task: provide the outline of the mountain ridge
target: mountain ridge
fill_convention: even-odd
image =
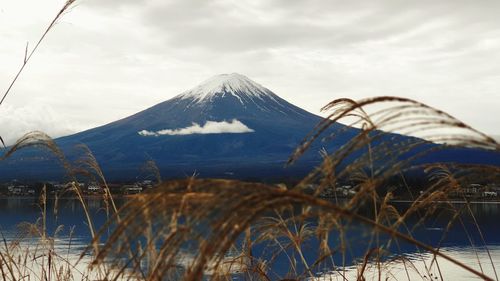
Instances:
[[[132,115],[99,127],[56,139],[56,143],[70,161],[77,161],[82,155],[74,151],[73,147],[83,143],[89,147],[107,178],[111,180],[132,180],[144,173],[144,164],[153,159],[164,178],[176,178],[190,176],[195,172],[201,177],[215,177],[258,180],[300,179],[320,163],[322,158],[319,152],[324,148],[331,152],[335,151],[359,134],[359,129],[336,123],[331,125],[325,135],[337,132],[334,138],[326,142],[317,141],[292,166],[284,168],[288,159],[303,140],[323,118],[306,111],[286,101],[268,89],[242,75],[233,73],[214,76],[195,87],[176,96]],[[34,149],[24,149],[0,164],[0,179],[29,178],[36,180],[60,179],[65,172],[50,156]],[[460,148],[432,153],[416,160],[414,164],[444,162],[464,162],[500,165],[500,160],[489,152]],[[390,133],[381,138],[377,142],[387,141],[390,147],[399,142],[405,143],[422,141],[416,138]],[[399,155],[406,158],[437,144],[427,143],[418,150]],[[351,156],[352,160],[364,153],[362,149]],[[383,167],[386,163],[377,163]]]
[[[70,160],[78,157],[70,151],[73,146],[82,143],[88,146],[107,175],[134,174],[147,160],[154,160],[166,177],[173,175],[191,174],[196,170],[202,176],[224,176],[228,171],[239,178],[258,177],[268,174],[277,176],[295,174],[304,174],[320,161],[319,153],[312,152],[304,157],[303,161],[291,169],[283,169],[286,161],[306,135],[323,119],[288,102],[261,85],[240,74],[233,73],[215,76],[190,89],[170,99],[122,119],[68,136],[62,137],[55,140]],[[348,140],[338,140],[339,145]],[[48,167],[41,174],[50,172]],[[34,156],[37,152],[25,152]],[[298,173],[296,167],[301,167]],[[357,129],[350,129],[353,133]]]

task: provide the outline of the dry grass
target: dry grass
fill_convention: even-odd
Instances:
[[[54,27],[62,16],[66,12],[75,4],[76,0],[67,0],[63,6],[49,24],[43,33],[34,46],[30,51],[29,48],[29,44],[27,43],[24,55],[23,63],[19,69],[16,73],[13,79],[7,88],[0,100],[0,106],[4,101],[8,95],[20,76],[23,72],[25,68],[28,64],[32,57],[36,52],[41,44],[44,40],[48,34]]]
[[[425,279],[436,274],[431,268],[438,267],[438,277],[443,278],[439,265],[444,260],[484,280],[498,280],[494,262],[487,247],[490,264],[482,264],[476,251],[478,269],[448,255],[437,246],[428,245],[414,238],[414,231],[439,214],[444,207],[454,215],[442,234],[442,242],[453,224],[461,224],[464,212],[475,218],[469,204],[462,210],[451,203],[451,195],[460,193],[471,179],[482,179],[488,182],[499,182],[500,168],[496,166],[430,162],[428,156],[438,151],[460,147],[486,150],[498,157],[500,145],[493,139],[443,112],[413,100],[396,97],[377,97],[358,101],[339,98],[323,108],[331,114],[309,134],[288,161],[290,165],[317,141],[334,142],[349,133],[341,129],[332,132],[332,125],[341,122],[360,128],[359,133],[342,146],[332,151],[322,150],[323,162],[298,184],[288,189],[281,186],[215,179],[195,179],[161,182],[159,170],[153,162],[148,162],[144,168],[157,178],[158,186],[149,192],[135,196],[120,208],[115,204],[104,175],[91,151],[85,146],[80,147],[83,157],[75,163],[70,163],[51,138],[40,132],[28,133],[4,153],[2,160],[27,147],[44,147],[54,154],[73,180],[77,182],[76,175],[85,175],[101,183],[106,188],[103,196],[109,220],[101,230],[97,230],[79,185],[74,184],[64,191],[74,193],[81,203],[92,240],[76,262],[61,254],[61,243],[71,248],[71,231],[66,240],[58,239],[58,231],[49,235],[45,227],[47,218],[45,188],[40,199],[41,219],[33,224],[24,224],[17,239],[4,240],[0,253],[0,273],[4,280],[78,280],[87,279],[110,280],[202,280],[232,280],[236,277],[247,280],[315,280],[319,271],[328,272],[340,279],[353,278],[346,272],[351,265],[356,266],[355,279],[364,280],[370,271],[379,279],[391,275],[394,267],[402,263],[407,278],[416,270],[415,261],[407,258],[401,248],[402,243],[410,243],[423,255],[432,254],[431,262],[423,260],[425,269],[417,275]],[[1,99],[1,104],[50,30],[75,1],[68,0],[30,52],[27,46],[23,64]],[[355,195],[347,200],[324,200],[320,195],[347,180],[352,184]],[[396,178],[412,199],[410,206],[402,211],[392,201],[394,194],[386,189]],[[411,172],[424,172],[429,185],[419,194],[406,183],[405,177]],[[362,254],[356,253],[354,249],[361,239],[366,247]],[[360,225],[367,230],[352,237],[353,229]],[[493,268],[494,276],[486,276],[483,269],[488,266]],[[480,227],[476,221],[477,232],[486,246]],[[112,229],[103,246],[99,242]],[[476,250],[477,246],[468,234],[472,248]],[[312,185],[317,186],[311,194],[306,190]],[[359,260],[350,261],[349,256],[357,256]],[[406,138],[401,135],[410,135],[416,138]]]
[[[164,182],[151,191],[135,196],[119,210],[113,199],[103,173],[88,147],[80,146],[83,157],[71,164],[54,142],[46,135],[40,132],[28,133],[4,154],[4,159],[26,147],[44,147],[53,153],[76,183],[76,174],[88,176],[104,185],[105,191],[102,200],[106,203],[109,222],[97,233],[79,185],[73,184],[66,192],[73,192],[81,202],[93,240],[77,264],[83,264],[88,253],[94,258],[85,275],[104,280],[150,280],[167,279],[198,280],[205,278],[216,280],[232,280],[235,276],[249,280],[315,280],[317,271],[328,272],[347,279],[346,272],[353,262],[357,267],[356,279],[364,279],[366,274],[375,272],[379,279],[389,274],[395,266],[402,262],[408,279],[411,271],[416,271],[415,261],[407,259],[400,247],[402,242],[413,244],[422,255],[429,253],[433,255],[431,262],[425,261],[425,270],[418,275],[423,279],[436,273],[429,269],[440,265],[439,260],[453,264],[485,280],[498,280],[493,260],[486,246],[491,264],[482,264],[478,257],[478,269],[453,258],[440,250],[440,246],[427,245],[413,236],[415,230],[440,213],[444,206],[454,214],[442,236],[443,242],[451,225],[464,223],[461,218],[465,211],[474,218],[469,205],[462,211],[451,203],[450,195],[459,193],[471,179],[498,183],[499,167],[493,166],[418,161],[436,151],[460,147],[487,150],[494,154],[499,152],[499,145],[492,139],[440,111],[407,99],[388,97],[382,97],[361,101],[341,100],[331,103],[326,109],[333,110],[332,114],[314,129],[289,160],[291,164],[316,140],[334,141],[343,131],[330,132],[330,126],[346,117],[361,128],[358,135],[332,153],[322,150],[323,162],[298,184],[288,189],[281,186],[225,180],[189,178],[185,180]],[[35,246],[35,250],[44,249],[43,259],[38,266],[42,273],[38,275],[27,271],[29,263],[18,254],[6,249],[1,266],[5,279],[16,280],[24,274],[35,280],[44,280],[51,276],[57,280],[79,279],[71,272],[76,266],[54,256],[54,244],[44,228],[30,227],[28,233],[37,233],[43,246]],[[393,178],[399,179],[412,198],[411,206],[401,211],[393,203],[393,195],[386,187]],[[356,193],[348,200],[326,200],[319,197],[324,191],[336,188],[345,178],[351,182]],[[429,184],[422,193],[417,193],[405,184],[405,174],[420,170],[424,172]],[[367,242],[365,252],[360,255],[353,251],[359,240]],[[422,132],[425,138],[405,138],[394,133],[409,133]],[[441,136],[425,133],[439,127],[444,132],[455,130],[451,136],[445,133]],[[363,224],[366,231],[353,238],[351,228]],[[159,170],[152,162],[144,166],[160,179]],[[493,267],[494,276],[485,276],[484,267]],[[113,230],[102,246],[99,241],[109,229]],[[377,110],[371,113],[363,107],[377,104]],[[480,227],[476,222],[477,231],[481,234],[482,244],[486,245]],[[311,194],[306,191],[312,183],[317,186]],[[356,254],[362,260],[352,261],[348,258]],[[472,248],[477,247],[468,235]],[[417,222],[410,221],[415,217],[419,218]],[[43,214],[42,227],[46,218]]]
[[[55,235],[47,235],[45,226],[46,212],[42,212],[41,222],[24,228],[26,233],[37,235],[36,243],[11,242],[14,246],[5,243],[0,266],[4,279],[17,281],[22,275],[34,280],[72,280],[92,276],[104,280],[120,280],[124,279],[145,280],[172,279],[195,280],[206,278],[217,280],[228,280],[236,276],[249,280],[267,280],[286,279],[291,280],[314,279],[318,271],[328,271],[347,278],[346,271],[351,264],[350,258],[358,238],[368,242],[366,250],[358,262],[357,279],[363,279],[367,272],[377,272],[379,279],[390,273],[396,261],[402,261],[407,274],[415,268],[414,261],[406,259],[403,251],[395,250],[404,242],[414,244],[422,254],[431,253],[434,257],[426,267],[439,266],[438,258],[456,265],[485,280],[498,280],[497,275],[485,276],[483,267],[495,267],[495,261],[490,257],[491,264],[482,264],[478,257],[479,270],[449,256],[438,247],[428,245],[413,238],[413,231],[438,214],[444,205],[455,213],[447,228],[460,223],[464,211],[451,204],[450,194],[457,194],[471,179],[480,177],[490,182],[498,182],[499,167],[445,163],[413,163],[417,158],[439,149],[460,146],[498,151],[498,144],[491,139],[455,121],[444,122],[463,131],[460,138],[453,136],[453,145],[433,145],[408,158],[398,157],[398,153],[405,155],[416,147],[430,144],[422,139],[406,140],[397,136],[387,138],[385,128],[368,115],[362,115],[360,119],[369,121],[353,140],[331,154],[323,152],[324,162],[302,181],[290,189],[272,185],[223,180],[207,180],[191,178],[185,180],[164,182],[151,191],[134,197],[119,210],[115,204],[102,171],[88,148],[81,145],[82,157],[75,163],[69,163],[54,142],[43,133],[35,132],[26,135],[6,152],[4,158],[26,147],[43,147],[54,153],[76,183],[76,174],[86,175],[106,186],[102,200],[106,203],[109,220],[99,233],[96,230],[79,186],[75,184],[64,192],[73,192],[81,202],[93,240],[75,265],[57,255]],[[426,172],[430,185],[421,193],[415,194],[409,207],[402,212],[393,204],[391,192],[381,192],[389,179],[399,176],[404,183],[404,173],[419,168]],[[348,200],[325,200],[318,197],[325,190],[335,188],[339,180],[348,177],[357,193]],[[318,131],[327,131],[327,124],[334,124],[326,119],[295,153],[292,160],[296,159],[311,142],[319,138]],[[360,223],[370,230],[353,240],[350,229]],[[83,274],[76,268],[86,262],[87,252],[93,257],[93,261]],[[113,230],[103,245],[99,245],[99,239],[109,229]],[[304,192],[309,184],[319,184],[312,194]],[[147,166],[160,178],[158,169],[150,162]],[[377,165],[381,159],[391,163],[382,169]],[[431,269],[418,276],[431,276]],[[403,107],[397,106],[387,111],[394,112]],[[36,263],[39,272],[29,270]],[[465,211],[475,217],[467,204]],[[411,223],[410,218],[419,217],[417,223]],[[477,230],[485,242],[479,226],[476,222]],[[335,140],[335,135],[328,135],[327,140]],[[44,192],[40,202],[45,202],[46,197]],[[405,186],[411,195],[411,187]],[[340,116],[347,113],[336,111]],[[391,143],[400,140],[405,143]]]
[[[190,179],[163,183],[151,192],[137,196],[121,209],[121,222],[115,225],[114,231],[95,257],[94,266],[106,263],[114,265],[107,278],[111,279],[131,277],[146,280],[169,279],[198,280],[205,276],[218,280],[232,279],[235,274],[249,280],[302,279],[315,277],[314,272],[328,270],[341,274],[349,264],[345,261],[356,241],[349,239],[347,231],[354,222],[363,224],[372,230],[364,235],[369,242],[358,272],[358,278],[362,279],[369,264],[374,263],[380,277],[391,270],[387,260],[405,260],[405,270],[411,270],[412,262],[405,259],[403,253],[390,251],[392,245],[404,242],[413,244],[421,251],[428,252],[460,267],[485,280],[494,280],[484,273],[446,255],[437,247],[428,245],[412,237],[413,230],[438,214],[444,206],[456,212],[447,228],[460,221],[461,211],[452,206],[449,195],[461,189],[470,177],[479,177],[498,182],[499,167],[476,165],[459,165],[452,163],[413,163],[416,159],[434,151],[457,146],[498,151],[500,147],[494,140],[439,111],[406,99],[383,97],[357,103],[350,101],[351,106],[335,111],[330,118],[336,122],[354,110],[362,112],[356,124],[365,121],[358,136],[331,155],[325,154],[323,163],[299,184],[290,190],[270,185],[235,181]],[[418,147],[430,144],[429,140],[415,139],[409,140],[388,134],[386,124],[394,126],[397,120],[388,121],[387,116],[377,121],[358,104],[382,103],[396,101],[411,104],[377,111],[376,115],[404,116],[411,121],[421,119],[410,114],[436,114],[428,116],[424,126],[461,130],[459,134],[436,138],[441,142],[448,139],[452,144],[433,145],[409,157],[399,157]],[[403,172],[424,168],[428,175],[429,185],[425,191],[415,196],[409,208],[401,212],[392,204],[392,193],[379,192],[395,174],[404,180]],[[336,188],[337,180],[349,176],[357,193],[347,201],[321,199],[317,196],[327,188]],[[292,162],[333,123],[326,119],[293,155]],[[287,260],[285,274],[276,272],[275,262],[279,256]],[[316,182],[320,185],[312,195],[304,193],[304,187]],[[123,255],[132,247],[136,254],[132,262]],[[253,249],[262,244],[266,250],[257,256]],[[414,225],[406,225],[410,218],[416,216],[421,219]],[[380,170],[379,160],[391,163]],[[420,120],[418,124],[409,124],[410,130],[417,130]],[[398,114],[399,110],[410,109],[410,113]],[[315,248],[310,248],[311,241],[316,241]],[[332,244],[331,236],[339,237]],[[421,276],[429,276],[433,273],[428,271]],[[390,236],[388,240],[381,239],[383,235]],[[495,271],[494,262],[490,256],[491,265]],[[368,214],[365,206],[373,208]],[[335,140],[335,134],[326,137]],[[339,257],[343,262],[335,264]],[[310,253],[315,253],[313,260]]]
[[[17,232],[11,237],[6,237],[3,232],[1,233],[3,242],[0,246],[0,272],[3,280],[71,280],[83,280],[98,276],[96,272],[92,272],[83,264],[78,264],[74,262],[77,257],[72,252],[73,228],[69,228],[69,233],[65,233],[63,225],[58,226],[53,233],[47,233],[47,219],[51,219],[47,214],[47,195],[45,185],[39,198],[40,218],[34,223],[24,222],[18,223]]]

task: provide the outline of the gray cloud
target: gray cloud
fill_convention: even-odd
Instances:
[[[377,95],[397,95],[412,98],[442,109],[487,133],[500,134],[497,111],[500,106],[500,52],[500,1],[475,2],[462,0],[436,1],[346,1],[320,0],[300,1],[278,0],[233,1],[169,0],[84,0],[67,14],[50,34],[0,110],[17,117],[8,121],[13,125],[0,127],[0,135],[12,134],[10,127],[19,128],[19,132],[35,127],[57,136],[113,121],[170,98],[215,74],[241,72],[295,104],[315,113],[326,103],[338,97],[362,98]],[[34,42],[48,22],[64,1],[56,2],[4,0],[0,6],[3,11],[0,17],[0,75],[2,81],[8,81],[21,62],[26,41]],[[36,112],[37,105],[53,109],[52,119],[34,120],[26,111]],[[68,129],[54,131],[54,124],[66,122]]]
[[[423,26],[435,23],[444,24],[448,34],[436,33],[432,36],[445,36],[455,33],[460,36],[465,34],[477,36],[476,29],[495,28],[498,24],[497,12],[500,6],[497,1],[489,1],[490,7],[488,11],[482,6],[466,1],[421,1],[417,2],[407,1],[348,2],[344,1],[237,1],[208,1],[186,0],[184,1],[157,1],[143,9],[141,19],[145,23],[161,32],[169,46],[181,48],[204,48],[224,53],[259,49],[263,48],[296,47],[337,48],[341,45],[352,44],[364,44],[371,41],[389,40],[399,36],[403,36],[419,30]]]

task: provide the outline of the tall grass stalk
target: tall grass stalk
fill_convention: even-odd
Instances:
[[[2,232],[3,243],[0,248],[0,274],[4,280],[70,280],[95,278],[99,280],[203,280],[231,280],[236,276],[251,280],[320,280],[316,273],[327,271],[347,280],[350,265],[356,266],[356,280],[364,280],[369,271],[373,271],[379,280],[392,274],[391,269],[398,260],[403,263],[405,277],[409,279],[411,271],[419,271],[414,260],[407,258],[401,249],[402,242],[414,245],[425,268],[417,274],[424,279],[433,276],[434,265],[441,279],[446,278],[438,259],[451,263],[483,280],[498,280],[494,258],[486,246],[489,264],[482,264],[474,241],[462,218],[464,212],[471,216],[482,243],[486,245],[485,238],[468,202],[462,210],[452,204],[452,195],[462,191],[470,178],[500,183],[500,167],[495,166],[452,163],[438,163],[426,160],[429,155],[447,149],[464,148],[488,151],[494,155],[500,154],[500,145],[492,138],[440,110],[407,98],[383,96],[356,101],[346,98],[334,100],[322,109],[329,114],[305,138],[288,160],[290,166],[316,143],[322,141],[326,148],[321,151],[322,162],[298,183],[287,188],[270,184],[217,179],[198,179],[193,176],[185,180],[162,181],[160,171],[153,161],[146,162],[146,169],[151,171],[159,184],[154,188],[133,197],[121,207],[116,204],[102,170],[88,147],[80,146],[83,156],[74,163],[67,160],[63,152],[51,138],[42,132],[31,132],[22,137],[1,156],[3,161],[21,149],[41,147],[52,152],[66,171],[72,185],[65,192],[73,193],[81,204],[92,240],[74,264],[69,257],[73,233],[71,229],[65,256],[55,247],[61,240],[57,238],[64,227],[59,227],[51,235],[47,229],[47,190],[44,185],[40,199],[41,220],[22,224],[17,239],[6,238]],[[98,180],[103,186],[108,221],[100,230],[96,226],[76,176],[85,175]],[[479,269],[454,258],[442,251],[441,246],[452,226],[461,224],[475,254]],[[440,206],[453,213],[436,247],[415,239],[414,232],[431,218],[440,215]],[[75,0],[67,0],[31,50],[26,46],[23,62],[0,100],[1,105],[46,37],[64,13],[74,5]],[[412,200],[408,208],[401,211],[393,204],[394,191],[387,188],[394,179],[399,179]],[[405,180],[406,175],[416,172],[424,172],[428,185],[421,193],[415,193]],[[332,129],[338,121],[359,128],[356,135],[350,135],[347,143],[328,148],[328,144],[344,139],[349,129]],[[344,201],[337,198],[337,186],[346,181],[352,183],[353,196]],[[348,261],[348,256],[355,256],[356,239],[363,240],[367,248],[358,260]],[[353,238],[349,236],[357,225],[363,225],[368,231]],[[326,200],[320,196],[326,192],[334,192],[335,200]],[[491,266],[494,277],[485,274],[486,266]],[[433,256],[429,263],[424,257],[427,252]],[[417,223],[410,225],[412,217],[417,217]],[[92,261],[86,260],[90,251]],[[83,270],[77,266],[86,263]],[[261,252],[255,249],[264,246]],[[100,243],[106,233],[106,240]]]

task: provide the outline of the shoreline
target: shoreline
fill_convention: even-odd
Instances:
[[[486,200],[474,200],[468,201],[457,199],[456,200],[452,199],[447,201],[434,201],[434,203],[442,203],[463,204],[467,203],[476,204],[500,204],[500,199]],[[0,199],[20,199],[39,200],[40,196],[18,196],[0,195]],[[112,195],[113,199],[120,199],[133,198],[138,194],[115,194],[117,195]],[[104,195],[96,194],[86,194],[88,195],[83,195],[83,199],[102,199]],[[416,201],[407,199],[395,199],[389,201],[392,203],[412,203]],[[72,199],[78,200],[78,196],[65,196],[57,198],[65,200]],[[48,196],[47,199],[52,200],[56,198],[52,196]],[[349,198],[344,197],[342,198],[337,198],[345,200]],[[333,198],[321,198],[327,200]]]
[[[0,195],[0,200],[3,199],[26,199],[39,200],[40,196],[16,196]],[[82,195],[83,199],[101,199],[104,197],[101,195]],[[124,195],[121,194],[117,195],[112,195],[113,199],[131,198],[135,195]],[[58,199],[74,199],[78,200],[78,196],[63,196],[61,197],[56,198]],[[47,196],[47,199],[52,200],[56,199],[55,198],[54,196]]]
[[[456,199],[458,200],[441,201],[443,200],[438,201],[434,201],[434,203],[445,203],[460,204],[464,204],[468,203],[473,204],[500,204],[500,200],[499,199],[495,200],[488,200],[480,201],[476,200],[470,201],[460,200]],[[390,200],[391,203],[405,203],[422,202],[422,200],[417,201],[415,200],[411,200],[399,199],[397,200]]]

